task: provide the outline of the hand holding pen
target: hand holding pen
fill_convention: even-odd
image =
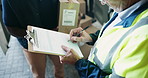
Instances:
[[[80,42],[91,42],[92,40],[92,39],[89,35],[85,30],[88,28],[89,28],[89,26],[83,29],[80,27],[73,29],[70,31],[70,40],[75,43]]]

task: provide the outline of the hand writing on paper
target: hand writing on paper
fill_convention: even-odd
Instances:
[[[86,31],[80,27],[78,28],[72,29],[70,32],[70,40],[75,43],[80,42],[91,42],[92,40],[92,39]]]

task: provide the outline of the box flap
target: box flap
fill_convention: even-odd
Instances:
[[[60,2],[69,2],[76,3],[80,3],[76,0],[60,0]]]
[[[67,0],[60,0],[60,2],[70,2]]]

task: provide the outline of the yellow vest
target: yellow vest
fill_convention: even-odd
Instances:
[[[96,64],[104,71],[108,73],[112,73],[113,76],[114,74],[113,78],[117,76],[123,78],[123,77],[130,78],[144,78],[148,77],[148,61],[147,63],[148,57],[148,24],[146,24],[143,26],[141,26],[133,31],[133,32],[126,36],[122,41],[117,47],[117,48],[113,54],[109,52],[115,44],[119,41],[124,34],[129,30],[137,23],[142,19],[146,17],[148,17],[148,9],[144,11],[137,16],[130,27],[126,28],[121,27],[123,26],[118,26],[110,28],[108,28],[104,31],[102,36],[99,38],[98,39],[95,44],[94,49],[93,49],[95,53],[91,55],[89,59],[90,61],[95,63]],[[99,61],[99,63],[94,62],[94,57],[96,56]],[[106,59],[107,59],[110,58],[108,64],[107,64]],[[107,65],[110,67],[108,68],[112,70],[110,71],[108,71],[108,69],[106,65]],[[141,25],[143,25],[142,23]]]

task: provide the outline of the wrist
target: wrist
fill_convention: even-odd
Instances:
[[[80,59],[75,62],[75,66],[79,65],[79,63],[84,59]]]

